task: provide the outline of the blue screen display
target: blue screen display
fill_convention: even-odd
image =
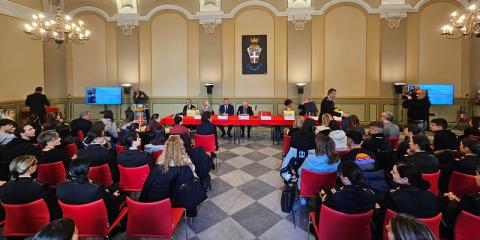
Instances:
[[[120,87],[87,87],[86,90],[86,103],[89,104],[121,104],[122,96],[122,88]]]
[[[429,99],[431,103],[431,104],[440,105],[452,105],[454,102],[454,85],[452,84],[409,84],[408,87],[408,91],[410,91],[414,86],[418,86],[419,88],[427,91]]]

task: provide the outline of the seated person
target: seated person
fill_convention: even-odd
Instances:
[[[241,106],[240,105],[237,111],[237,115],[246,115],[253,116],[254,114],[252,108],[253,107],[248,106],[248,102],[244,101]],[[241,137],[244,137],[245,130],[245,126],[240,126],[241,132]],[[247,127],[247,133],[248,133],[247,137],[250,138],[250,133],[252,126],[250,125],[248,126]]]
[[[461,137],[461,138],[468,137],[471,135],[476,136],[480,136],[480,116],[475,116],[471,118],[468,123],[468,127],[464,130],[464,134]]]
[[[152,133],[153,137],[151,137],[150,143],[145,145],[144,150],[146,152],[151,154],[155,152],[162,151],[164,150],[165,136],[165,132],[163,128],[159,128],[154,131],[149,132]]]
[[[332,120],[333,122],[333,116],[328,113],[326,113],[321,116],[321,124],[320,126],[316,126],[315,133],[316,134],[323,133],[321,134],[327,135],[332,131],[329,126],[329,124]]]
[[[185,152],[184,143],[179,135],[171,135],[165,143],[165,149],[160,157],[156,161],[156,165],[151,170],[143,186],[139,199],[140,202],[154,202],[162,200],[166,198],[171,198],[172,204],[174,206],[179,206],[183,199],[179,199],[185,197],[175,193],[177,190],[183,183],[190,182],[195,178],[194,172],[195,167],[188,156]],[[187,209],[187,216],[196,216],[196,208]],[[190,197],[186,197],[185,199],[191,199]]]
[[[79,118],[76,119],[71,122],[70,125],[72,130],[72,134],[75,136],[77,136],[77,132],[80,131],[82,131],[86,137],[92,126],[91,117],[91,113],[88,111],[82,111],[80,114]]]
[[[203,113],[204,112],[209,112],[213,115],[214,114],[212,109],[208,100],[206,100],[201,104],[200,109],[200,111],[199,112],[201,116]]]
[[[332,209],[347,214],[358,214],[367,212],[375,208],[375,196],[372,190],[368,186],[362,174],[362,171],[359,166],[352,161],[341,162],[338,170],[340,179],[344,186],[332,191],[327,194],[323,204]]]
[[[360,132],[364,137],[365,133],[365,129],[361,126],[359,118],[355,115],[351,115],[348,117],[348,121],[344,121],[342,122],[346,124],[346,126],[342,126],[342,127],[345,131],[348,130],[354,130]]]
[[[41,229],[38,233],[33,236],[33,240],[54,240],[52,239],[59,240],[78,240],[78,230],[75,225],[75,223],[72,219],[68,218],[61,218],[53,221]]]
[[[347,150],[347,138],[345,132],[342,130],[337,122],[338,121],[330,121],[329,126],[329,127],[331,131],[328,135],[334,142],[335,144],[335,150],[338,151],[342,151]]]
[[[466,137],[461,140],[460,145],[460,151],[465,156],[459,159],[455,159],[453,166],[453,170],[462,173],[471,175],[475,175],[477,165],[480,164],[480,156],[479,158],[480,150],[480,142],[471,139]]]
[[[391,149],[390,143],[385,139],[383,132],[383,122],[379,121],[374,121],[369,124],[369,137],[363,141],[361,146],[365,149],[370,151],[375,154],[377,166],[379,169],[383,169],[387,171],[390,171],[393,165],[393,153]]]
[[[125,119],[120,127],[121,131],[128,131],[127,127],[131,125],[131,124],[135,122],[135,115],[133,111],[129,108],[127,109],[126,109],[124,113],[125,115]],[[120,136],[119,137],[120,139]]]
[[[196,134],[201,135],[209,135],[214,134],[215,136],[215,140],[216,148],[218,151],[218,145],[219,147],[217,136],[216,126],[211,122],[211,115],[212,115],[210,111],[204,111],[201,116],[201,124],[197,126],[196,130]]]
[[[116,123],[114,120],[113,113],[111,110],[106,110],[99,113],[103,114],[103,118],[100,119],[100,120],[105,126],[104,130],[107,134],[109,136],[114,139],[117,139],[118,137],[118,131]]]
[[[231,103],[230,105],[230,101],[228,98],[224,98],[224,101],[222,105],[220,105],[219,110],[219,115],[224,116],[230,116],[234,115],[234,107]],[[218,126],[221,131],[221,137],[223,138],[225,135],[226,134],[225,129],[223,125],[219,125],[221,126]],[[227,135],[230,139],[232,137],[231,132],[233,125],[228,125],[227,134]]]
[[[175,115],[174,118],[174,126],[170,129],[169,134],[172,135],[184,135],[182,134],[190,135],[190,133],[189,129],[182,125],[183,120],[182,116],[178,115]]]
[[[61,143],[61,139],[57,132],[51,131],[47,131],[40,134],[38,138],[38,143],[45,147],[36,155],[39,164],[42,164],[58,162],[62,162],[64,166],[66,171],[68,171],[69,166],[71,159],[67,156],[63,150],[58,148]],[[74,155],[73,158],[77,158]]]
[[[448,124],[446,120],[442,118],[437,118],[432,120],[431,121],[430,127],[434,134],[434,139],[433,144],[434,150],[435,155],[439,155],[441,153],[445,150],[458,150],[458,145],[456,135],[449,130],[447,130]]]
[[[70,175],[69,179],[65,182],[58,185],[56,189],[56,195],[58,200],[66,204],[74,205],[78,205],[91,203],[101,199],[104,201],[108,212],[110,222],[114,220],[119,211],[121,200],[118,196],[118,192],[111,195],[107,193],[103,186],[90,182],[88,178],[88,173],[90,169],[90,160],[78,158],[73,160],[70,165],[69,175]]]
[[[0,145],[6,145],[16,137],[14,134],[15,130],[16,130],[15,126],[16,124],[13,120],[7,119],[0,119]]]
[[[392,191],[386,197],[383,208],[388,209],[398,213],[407,213],[419,218],[430,218],[436,216],[439,212],[439,204],[436,196],[427,190],[430,186],[430,184],[422,178],[420,170],[413,164],[406,162],[401,162],[394,165],[393,169],[391,172],[394,182],[400,186]]]
[[[405,136],[403,141],[399,142],[398,146],[396,151],[397,161],[403,161],[405,157],[410,146],[410,140],[413,136],[418,135],[421,133],[421,129],[415,124],[411,123],[412,124],[408,124],[408,126],[404,128],[404,134]]]
[[[304,118],[300,116],[296,116],[292,126],[288,130],[288,136],[292,136],[293,134],[301,129],[304,121]]]
[[[193,110],[197,108],[191,103],[191,99],[186,99],[186,105],[184,105],[182,112],[185,117],[187,115],[187,111],[189,110]]]
[[[419,169],[421,173],[436,173],[439,169],[439,161],[436,156],[429,152],[430,145],[430,141],[427,136],[422,135],[412,136],[410,143],[409,154],[405,158],[406,161],[415,165]]]
[[[129,132],[124,139],[124,146],[126,150],[118,154],[118,158],[117,160],[119,165],[123,167],[133,168],[142,166],[150,164],[151,160],[149,154],[145,152],[139,151],[139,146],[141,146],[141,139],[137,132]]]
[[[104,131],[97,129],[95,131],[91,131],[87,136],[85,141],[90,144],[85,148],[80,150],[78,154],[78,158],[84,158],[89,159],[92,167],[96,166],[100,166],[104,164],[108,164],[112,173],[112,178],[114,182],[118,181],[119,177],[116,157],[114,149],[108,147],[107,140]]]
[[[311,119],[312,118],[306,118],[300,130],[296,132],[292,135],[291,142],[291,148],[296,148],[294,149],[305,151],[316,148],[315,139],[314,126],[315,128],[315,120]]]
[[[315,154],[309,154],[305,159],[298,171],[299,178],[297,182],[298,183],[298,187],[300,190],[300,182],[302,170],[304,169],[316,172],[336,172],[339,162],[339,156],[335,150],[335,144],[331,138],[322,134],[318,134],[315,139],[315,143],[316,145],[315,150]]]
[[[431,229],[427,225],[416,218],[408,214],[403,213],[399,213],[391,217],[390,221],[386,227],[388,232],[388,240],[411,240],[416,239],[431,240],[435,240],[436,238],[433,233]]]
[[[23,155],[14,159],[11,163],[9,167],[11,175],[11,180],[3,185],[0,189],[0,199],[2,199],[2,203],[9,204],[27,204],[36,201],[40,199],[44,199],[49,209],[51,219],[55,219],[59,214],[59,209],[54,192],[50,190],[48,186],[38,183],[32,176],[36,171],[38,162],[34,155]]]
[[[368,171],[375,170],[375,154],[368,150],[361,148],[362,139],[362,135],[358,131],[350,130],[346,132],[347,140],[347,144],[350,150],[350,151],[342,156],[342,162],[347,161],[353,161],[364,171]]]
[[[57,134],[58,133],[61,140],[61,145],[60,145],[63,149],[66,145],[71,144],[76,144],[77,146],[77,148],[79,148],[83,147],[83,143],[82,145],[81,142],[75,135],[74,137],[70,128],[70,125],[66,124],[61,124],[56,130]]]
[[[382,112],[380,120],[383,122],[384,126],[383,133],[386,138],[399,138],[400,134],[399,128],[398,125],[397,125],[392,122],[393,120],[393,113],[389,112]]]
[[[148,122],[148,124],[145,128],[145,132],[149,132],[154,131],[159,128],[163,128],[159,123],[161,119],[160,120],[160,115],[158,113],[154,113],[156,114],[153,114]]]

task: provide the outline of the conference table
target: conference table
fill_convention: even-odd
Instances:
[[[240,143],[240,139],[236,137],[237,133],[237,127],[242,126],[264,126],[271,127],[272,134],[275,126],[292,126],[294,121],[295,120],[287,120],[282,116],[268,116],[270,117],[250,116],[248,117],[235,115],[229,116],[224,116],[212,115],[211,121],[214,125],[221,126],[227,126],[231,125],[234,126],[234,138],[233,140],[235,145],[237,139]],[[183,116],[183,125],[191,125],[193,126],[201,124],[201,119],[199,117],[189,116]],[[161,125],[174,125],[173,115],[169,115],[161,119],[160,122]],[[316,120],[319,118],[313,115],[311,118]],[[274,145],[276,139],[272,138]]]

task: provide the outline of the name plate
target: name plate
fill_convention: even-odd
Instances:
[[[272,120],[272,117],[270,116],[261,116],[261,120]]]
[[[228,120],[228,115],[219,115],[218,118],[220,120]]]
[[[284,115],[284,120],[295,120],[295,116],[288,115]]]
[[[310,116],[308,117],[314,120],[318,121],[318,118],[320,117],[316,116]]]
[[[238,118],[240,120],[249,120],[249,117],[251,116],[247,115],[239,115]]]
[[[194,119],[199,120],[201,119],[201,115],[194,115],[194,117],[193,115]]]

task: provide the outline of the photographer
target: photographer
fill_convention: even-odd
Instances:
[[[422,132],[425,130],[428,123],[429,113],[429,109],[431,104],[428,98],[426,90],[418,89],[416,92],[412,91],[403,96],[406,98],[403,103],[403,107],[408,109],[407,114],[408,120],[408,124],[412,123],[418,126],[418,127]]]

